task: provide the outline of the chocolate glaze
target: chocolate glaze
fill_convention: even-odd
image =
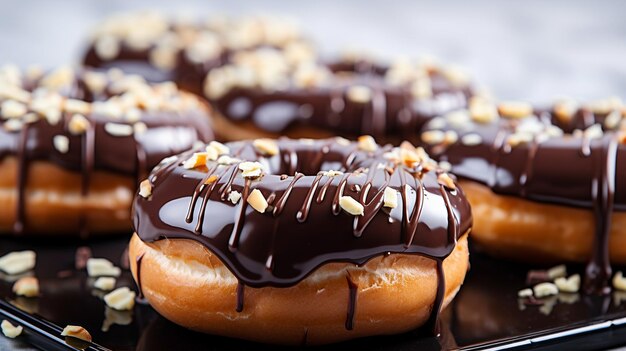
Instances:
[[[317,141],[284,139],[276,141],[281,152],[271,157],[259,155],[250,141],[229,143],[231,157],[263,163],[264,176],[253,180],[242,177],[237,164],[219,166],[214,162],[192,170],[184,169],[180,164],[190,156],[191,152],[180,155],[177,160],[162,164],[154,170],[149,179],[154,186],[150,198],[136,197],[134,205],[134,227],[141,239],[150,242],[166,238],[190,239],[199,242],[217,255],[239,281],[237,307],[243,309],[243,285],[259,288],[267,286],[286,287],[295,285],[322,265],[329,262],[343,262],[362,265],[374,257],[391,253],[419,254],[440,262],[453,251],[458,237],[470,229],[472,221],[470,208],[461,189],[449,190],[437,182],[438,171],[427,171],[422,163],[409,167],[393,162],[382,156],[393,149],[390,145],[380,147],[374,152],[361,151],[356,143],[339,143],[336,138]],[[351,196],[364,206],[363,216],[352,216],[342,210],[338,203],[341,196]],[[265,213],[256,212],[245,200],[253,189],[259,189],[270,204]],[[383,193],[387,186],[401,193],[396,208],[383,207]],[[436,321],[445,288],[441,272],[431,320]],[[346,326],[350,329],[356,305],[356,290],[349,284],[350,290]],[[227,199],[230,191],[237,191],[243,195],[235,206]],[[330,177],[323,172],[331,169],[344,171],[341,175]],[[217,176],[210,186],[204,186],[208,177]],[[203,203],[198,205],[198,196],[203,196]],[[353,185],[359,185],[360,190],[354,190]]]
[[[60,122],[53,124],[42,118],[30,123],[26,123],[20,131],[14,132],[0,128],[0,160],[13,155],[18,160],[16,220],[12,229],[15,234],[29,233],[24,211],[25,188],[29,165],[32,161],[46,161],[71,171],[82,173],[81,187],[83,196],[88,195],[92,173],[97,170],[131,176],[140,180],[163,158],[190,148],[194,142],[210,140],[213,136],[208,119],[208,110],[199,107],[175,112],[164,110],[142,111],[140,120],[147,128],[144,133],[125,136],[115,136],[106,131],[105,126],[108,122],[121,123],[125,122],[101,114],[91,113],[84,116],[89,122],[87,130],[79,135],[72,134],[67,127],[73,114],[64,111]],[[116,95],[107,88],[104,92],[96,94],[88,89],[82,73],[78,73],[70,86],[59,91],[65,98],[81,100],[87,102],[104,101]],[[59,135],[67,137],[69,141],[69,149],[64,154],[55,148],[53,138]],[[26,80],[22,84],[23,88],[33,91],[39,87],[39,80]],[[80,231],[83,237],[89,234],[85,225]]]
[[[585,290],[605,293],[609,290],[608,281],[611,275],[609,256],[609,237],[612,212],[626,210],[626,146],[618,141],[619,133],[607,130],[600,137],[592,138],[579,131],[597,123],[603,124],[607,113],[594,113],[586,108],[581,108],[568,120],[564,120],[551,110],[539,109],[526,119],[537,119],[547,126],[556,125],[566,132],[563,136],[555,136],[542,140],[536,135],[532,141],[513,146],[507,144],[506,140],[523,121],[502,118],[486,124],[469,121],[457,126],[449,123],[441,128],[427,125],[424,130],[438,129],[458,132],[460,141],[464,135],[479,134],[481,142],[476,145],[467,146],[460,142],[449,145],[428,145],[428,149],[436,158],[450,162],[453,172],[460,177],[478,182],[488,186],[496,193],[526,198],[533,201],[545,202],[574,207],[589,208],[595,215],[596,230],[592,252],[586,271]],[[575,135],[569,134],[578,129]]]

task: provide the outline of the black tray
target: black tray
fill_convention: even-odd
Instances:
[[[395,336],[368,338],[325,347],[324,349],[413,350],[461,349],[465,350],[536,349],[599,349],[626,343],[626,292],[615,292],[606,296],[592,296],[581,294],[563,294],[545,299],[542,305],[525,306],[518,301],[517,291],[525,287],[526,272],[532,267],[493,259],[478,253],[471,253],[472,265],[464,285],[451,305],[442,314],[440,339],[419,331]],[[103,294],[90,286],[93,282],[84,271],[75,270],[74,256],[78,246],[90,246],[94,257],[105,257],[119,266],[128,240],[121,238],[78,242],[43,241],[0,239],[0,255],[17,250],[32,249],[37,252],[37,264],[34,274],[39,278],[41,296],[35,299],[15,298],[11,292],[12,282],[15,278],[0,274],[0,320],[10,318],[21,312],[5,302],[20,306],[31,313],[23,315],[23,322],[32,321],[31,328],[57,335],[65,324],[78,324],[90,330],[93,340],[104,347],[93,346],[93,350],[101,349],[149,351],[170,350],[202,350],[277,349],[276,347],[205,335],[188,331],[165,320],[147,305],[139,303],[132,312],[118,312],[107,310],[101,298]],[[27,328],[21,339],[45,350],[69,348],[50,338]],[[135,288],[129,271],[125,269],[117,285]],[[106,332],[102,329],[106,316],[110,319],[115,318],[128,325],[111,324]],[[582,271],[582,266],[569,266],[570,271]]]

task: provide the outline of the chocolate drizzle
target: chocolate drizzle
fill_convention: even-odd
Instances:
[[[237,164],[216,166],[216,162],[209,161],[207,165],[190,170],[183,168],[180,164],[192,154],[183,155],[154,171],[151,177],[154,186],[150,199],[136,197],[134,205],[134,222],[136,231],[142,240],[151,242],[165,238],[195,240],[205,246],[223,262],[239,281],[237,292],[237,309],[243,308],[243,286],[258,288],[269,286],[288,287],[297,284],[326,262],[343,262],[361,265],[375,257],[392,253],[419,254],[441,263],[453,250],[458,237],[469,231],[472,219],[469,206],[461,190],[448,191],[437,182],[437,172],[427,170],[420,165],[409,167],[382,156],[397,150],[389,146],[380,147],[374,152],[359,150],[356,143],[343,144],[333,139],[312,141],[304,140],[278,139],[280,153],[271,157],[258,155],[250,141],[229,143],[230,154],[244,160],[261,162],[264,168],[264,175],[257,179],[243,178]],[[194,196],[209,174],[217,176],[212,185],[220,192],[205,192],[206,214],[203,218],[197,206],[193,206]],[[342,196],[350,196],[364,206],[364,216],[353,216],[342,210],[339,201]],[[249,207],[246,199],[252,190],[259,190],[267,200],[268,208],[263,214]],[[402,193],[402,201],[394,208],[383,207],[384,191],[387,186]],[[350,295],[346,328],[352,327],[358,288],[348,281]],[[438,315],[446,285],[439,275],[437,298],[432,313]],[[241,193],[240,199],[235,205],[224,196],[232,190]],[[353,185],[359,185],[361,190],[353,190]],[[341,172],[325,172],[333,169]]]
[[[85,130],[78,134],[69,130],[73,113],[60,111],[62,119],[56,123],[41,116],[32,121],[24,122],[22,130],[15,132],[0,127],[0,160],[13,156],[17,159],[15,220],[12,228],[6,229],[18,235],[30,231],[26,219],[25,206],[27,197],[26,190],[29,167],[33,161],[43,161],[50,162],[64,169],[81,174],[80,192],[83,197],[89,196],[94,171],[105,171],[136,178],[138,182],[164,157],[190,148],[194,142],[210,140],[213,135],[207,120],[208,112],[201,108],[199,102],[196,107],[173,111],[156,109],[141,112],[140,120],[146,127],[140,137],[132,133],[128,135],[114,135],[108,132],[105,127],[108,123],[122,124],[131,123],[119,118],[114,118],[95,111],[83,114],[86,121]],[[114,93],[112,87],[117,81],[112,78],[105,80],[105,90],[101,94],[90,91],[85,83],[86,75],[82,73],[76,73],[69,84],[73,89],[58,89],[59,100],[74,99],[87,102],[103,102],[113,98],[119,98],[120,94]],[[85,212],[81,211],[77,216],[81,237],[89,236],[89,228]],[[26,79],[20,85],[41,94],[41,79],[30,80]],[[69,145],[67,150],[58,150],[54,141],[55,137],[65,137]]]
[[[607,117],[607,113],[595,113],[585,108],[579,108],[567,122],[558,118],[556,112],[540,110],[535,111],[535,115],[519,120],[501,118],[488,123],[467,122],[460,126],[449,123],[440,128],[427,125],[425,130],[456,131],[460,141],[467,134],[477,134],[482,142],[475,145],[464,145],[460,142],[445,146],[429,145],[429,149],[434,156],[450,162],[453,172],[460,177],[485,184],[497,193],[522,197],[529,200],[590,209],[594,213],[596,230],[591,253],[587,267],[584,287],[587,292],[606,293],[611,272],[609,256],[609,236],[613,211],[626,211],[626,146],[618,142],[618,132],[606,130],[603,134],[600,129]],[[530,141],[512,145],[508,142],[509,138],[519,134],[518,126],[528,122],[544,124],[544,128],[560,127],[566,134],[560,135],[535,134]],[[598,128],[597,131],[581,131],[576,128]]]

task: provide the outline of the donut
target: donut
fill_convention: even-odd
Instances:
[[[66,66],[46,72],[35,68],[23,70],[13,66],[0,67],[0,200],[0,234],[66,235],[96,235],[131,231],[130,210],[133,196],[138,184],[161,159],[191,148],[195,142],[210,141],[213,137],[207,104],[191,94],[179,91],[173,83],[147,84],[143,78],[135,75],[126,75],[115,69],[106,72],[76,71]]]
[[[148,179],[150,187],[136,196],[134,204],[135,233],[130,241],[129,252],[132,273],[141,294],[164,317],[189,329],[218,335],[274,344],[326,344],[360,337],[407,332],[419,327],[434,328],[440,312],[455,296],[469,268],[467,238],[472,222],[471,210],[462,190],[455,181],[421,150],[406,142],[399,147],[377,145],[372,137],[362,137],[357,143],[338,137],[327,139],[259,139],[221,144],[213,142],[204,149],[192,150],[156,167]]]
[[[460,177],[460,181],[472,205],[475,216],[473,239],[480,248],[493,255],[527,261],[587,262],[585,285],[585,291],[601,292],[607,290],[611,271],[610,263],[626,264],[626,124],[623,120],[626,110],[619,99],[608,99],[582,104],[569,100],[559,101],[550,108],[536,108],[525,102],[503,102],[498,105],[477,97],[471,100],[468,110],[459,110],[431,120],[421,134],[422,143],[433,156]]]
[[[215,19],[203,25],[177,24],[157,15],[137,14],[111,18],[98,28],[83,62],[90,67],[118,67],[132,69],[128,64],[152,67],[141,71],[153,70],[155,65],[167,72],[167,77],[177,82],[181,88],[203,96],[214,105],[218,113],[214,114],[215,131],[223,140],[288,137],[327,138],[338,134],[354,137],[363,134],[370,134],[381,140],[399,143],[403,140],[417,140],[416,133],[425,121],[440,114],[465,107],[472,91],[467,73],[455,66],[441,64],[429,59],[415,60],[399,59],[389,63],[360,54],[352,54],[332,60],[323,59],[316,53],[316,49],[295,27],[284,24],[288,22],[247,19],[226,21],[231,25],[214,25],[221,20]],[[135,38],[143,38],[139,44]],[[157,58],[166,55],[167,60]]]

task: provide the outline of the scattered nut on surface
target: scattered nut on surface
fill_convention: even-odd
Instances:
[[[14,100],[5,100],[0,106],[0,110],[2,117],[6,119],[13,118],[17,118],[21,117],[27,113],[27,106],[22,103],[18,102]]]
[[[85,101],[73,99],[66,99],[64,105],[64,110],[69,113],[76,114],[82,114],[84,115],[89,113],[91,109],[91,105]]]
[[[134,130],[133,126],[126,124],[108,122],[104,126],[105,131],[109,134],[113,136],[119,137],[123,137],[133,135],[134,131]]]
[[[604,133],[600,124],[594,124],[583,131],[583,137],[590,139],[596,139],[601,138],[604,134]]]
[[[185,161],[184,160],[183,167],[186,169],[191,169],[196,168],[201,166],[205,166],[209,156],[207,152],[197,152],[192,155],[192,157]]]
[[[369,102],[372,98],[372,91],[369,87],[360,85],[356,85],[348,88],[346,95],[348,99],[353,102],[358,103],[364,104]]]
[[[546,282],[538,284],[533,288],[534,294],[537,298],[539,298],[558,294],[558,289],[556,285],[552,283]]]
[[[551,268],[547,270],[548,277],[551,279],[554,279],[567,276],[567,268],[566,266],[562,264]]]
[[[152,186],[150,181],[148,180],[150,179],[144,179],[140,184],[140,186],[139,195],[143,197],[143,198],[147,198],[151,196],[152,192]]]
[[[90,123],[86,117],[81,114],[74,114],[71,118],[68,124],[68,129],[72,134],[77,135],[84,133],[89,127]]]
[[[531,288],[525,288],[527,289],[523,289],[519,291],[518,292],[518,297],[522,298],[529,297],[533,296],[533,290],[529,289]]]
[[[626,291],[626,279],[621,271],[618,271],[614,276],[612,281],[613,285],[613,287],[617,289],[622,291]]]
[[[364,151],[373,152],[377,150],[378,146],[376,143],[375,139],[371,136],[367,135],[363,135],[358,138],[358,148]]]
[[[261,164],[257,162],[243,162],[239,164],[239,168],[242,172],[242,176],[245,178],[256,178],[261,176],[263,170]]]
[[[31,270],[35,267],[36,257],[36,253],[30,250],[24,251],[12,252],[0,257],[0,270],[10,275],[19,274]]]
[[[122,287],[115,290],[104,296],[104,300],[107,305],[108,306],[116,310],[130,310],[134,307],[136,294],[127,287]]]
[[[349,196],[341,196],[339,202],[340,207],[350,214],[355,216],[364,214],[364,209],[363,205],[356,200]]]
[[[34,277],[23,277],[16,281],[13,286],[12,290],[17,296],[34,297],[39,294],[39,286],[38,279]]]
[[[579,291],[580,287],[581,280],[580,275],[576,274],[569,277],[570,278],[560,277],[556,278],[554,282],[557,287],[559,291],[563,292],[574,293]]]
[[[3,320],[0,326],[4,335],[9,338],[15,338],[21,334],[23,330],[23,326],[15,326],[12,324],[7,320]]]
[[[60,336],[64,336],[71,337],[89,342],[93,341],[92,340],[92,337],[88,331],[84,328],[80,326],[71,325],[67,325],[63,330]]]
[[[241,161],[240,159],[235,158],[225,155],[221,156],[217,159],[218,164],[223,165],[229,165],[237,163]]]
[[[439,184],[440,184],[451,190],[455,190],[456,186],[453,179],[446,173],[442,173],[438,175],[437,179]]]
[[[61,153],[64,154],[68,152],[69,150],[69,139],[67,136],[63,135],[57,135],[53,137],[53,144],[56,150]]]
[[[264,213],[268,206],[268,205],[267,201],[259,189],[254,189],[250,194],[246,200],[257,212]]]
[[[430,145],[437,144],[444,142],[446,136],[444,132],[439,130],[429,130],[431,131],[426,131],[421,134],[421,137],[422,141]]]
[[[514,118],[522,118],[532,115],[533,111],[532,105],[526,102],[518,101],[508,101],[502,102],[498,105],[498,111],[503,117]]]
[[[384,207],[392,208],[396,208],[398,199],[397,198],[397,191],[389,187],[386,187],[384,191]]]
[[[119,277],[121,273],[121,269],[113,265],[109,260],[102,258],[91,258],[87,260],[87,271],[89,276],[92,277],[106,276]]]
[[[228,199],[231,203],[236,204],[238,203],[242,196],[241,192],[235,191],[234,190],[230,192],[228,196]]]
[[[225,145],[219,142],[215,141],[211,141],[208,145],[206,149],[211,148],[217,151],[217,155],[220,156],[231,153],[230,152],[230,148]]]
[[[323,173],[324,176],[329,177],[333,177],[341,175],[343,175],[343,172],[334,170],[328,170]]]
[[[464,135],[461,139],[461,143],[466,146],[473,146],[480,145],[482,142],[482,138],[479,134],[473,133],[472,133]]]
[[[266,138],[260,138],[262,139],[257,139],[253,141],[253,145],[255,149],[263,155],[269,156],[273,156],[279,153],[279,148],[275,140]]]
[[[480,123],[489,123],[495,121],[498,117],[498,111],[495,105],[488,101],[487,99],[479,97],[474,97],[470,99],[469,106],[470,117],[471,117],[473,121]]]
[[[109,291],[114,289],[116,283],[116,279],[112,277],[99,277],[94,283],[94,287],[101,290],[105,291]]]

